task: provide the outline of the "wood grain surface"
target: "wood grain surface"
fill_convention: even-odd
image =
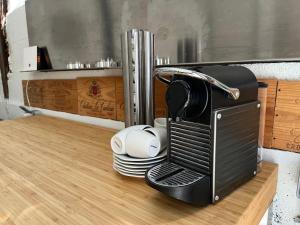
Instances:
[[[44,80],[43,103],[43,104],[45,108],[50,110],[66,112],[76,114],[78,113],[78,104],[77,85],[76,80]]]
[[[263,82],[268,84],[267,97],[267,104],[266,113],[265,126],[264,143],[264,147],[268,148],[272,148],[273,134],[273,130],[275,111],[276,101],[277,89],[278,81],[275,79],[259,79],[259,81]]]
[[[112,153],[110,147],[110,139],[116,131],[110,129],[44,116],[38,116],[29,118],[0,122],[0,225],[47,225],[58,224],[62,225],[121,224],[178,224],[221,225],[242,224],[254,225],[258,223],[271,202],[276,190],[277,174],[277,166],[270,163],[263,163],[262,170],[256,177],[235,191],[217,204],[202,208],[191,206],[167,197],[146,185],[144,180],[125,177],[115,172],[112,167]]]
[[[117,119],[116,112],[117,112],[116,107],[116,77],[92,77],[90,78],[77,78],[78,94],[78,110],[80,115],[96,117],[110,119],[115,120]]]
[[[43,108],[58,111],[77,113],[81,115],[124,121],[124,105],[123,84],[123,80],[121,76],[117,77],[101,77],[79,78],[76,80],[33,80],[29,82],[28,91],[30,102],[33,107]],[[269,85],[268,90],[264,143],[264,147],[271,148],[273,139],[273,129],[275,110],[277,86],[277,80],[261,79],[261,80]],[[165,101],[165,94],[167,87],[156,79],[154,82],[154,95],[155,117],[165,117],[167,114],[167,107]],[[26,95],[26,81],[23,81],[24,103],[28,106]]]
[[[155,111],[155,117],[167,117],[167,107],[165,97],[166,92],[167,88],[167,85],[163,83],[156,79],[155,80],[154,85],[155,89],[154,93]]]
[[[120,121],[124,121],[125,120],[125,116],[124,99],[124,94],[123,81],[123,77],[116,77],[116,120]]]
[[[23,89],[24,103],[27,107],[29,104],[27,100],[27,96],[26,91],[27,91],[30,104],[33,107],[42,108],[46,107],[44,105],[44,83],[46,83],[42,80],[23,80],[22,83]]]
[[[259,127],[258,145],[258,147],[263,147],[264,143],[265,126],[266,116],[267,98],[267,91],[268,91],[267,87],[260,87],[258,90],[258,99],[260,102],[260,110]]]
[[[280,149],[297,152],[300,152],[300,81],[279,81],[278,86],[277,98],[276,105],[275,115],[273,137],[274,135],[272,147]]]
[[[78,104],[77,85],[76,80],[30,80],[27,86],[27,80],[23,80],[22,82],[24,98],[24,104],[28,106],[27,96],[26,95],[26,85],[30,104],[33,107],[42,108],[51,110],[71,113],[76,114],[78,113]]]

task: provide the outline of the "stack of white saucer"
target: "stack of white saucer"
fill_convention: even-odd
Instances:
[[[166,159],[167,151],[166,152],[167,143],[166,118],[155,118],[155,124],[154,128],[150,126],[146,125],[138,125],[126,128],[114,135],[111,140],[111,145],[113,152],[113,168],[118,172],[123,175],[127,176],[145,178],[145,172],[150,168],[162,162]]]
[[[145,177],[145,172],[149,169],[158,164],[162,162],[166,159],[166,151],[164,151],[155,157],[151,158],[137,158],[131,157],[127,155],[122,155],[114,154],[113,164],[113,168],[121,174],[127,176],[143,178]]]

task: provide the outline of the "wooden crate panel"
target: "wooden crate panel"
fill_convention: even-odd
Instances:
[[[273,136],[273,142],[272,146],[279,149],[297,152],[300,152],[300,81],[278,81],[278,87],[276,104],[274,125]]]
[[[29,104],[30,102],[30,106],[40,108],[44,108],[43,101],[44,103],[44,81],[42,80],[32,80],[26,81],[28,80],[23,80],[22,82],[24,101],[24,105],[29,106]],[[26,85],[28,94],[29,103],[28,104],[27,98],[26,91]]]
[[[156,79],[155,80],[154,85],[155,89],[154,93],[155,111],[155,116],[156,118],[161,117],[166,117],[167,115],[167,107],[165,99],[165,94],[167,89],[167,85],[161,82]]]
[[[116,114],[116,77],[97,77],[93,78],[77,78],[78,94],[78,110],[80,115],[90,116],[115,120],[117,119]]]
[[[272,148],[273,133],[273,129],[275,112],[276,101],[277,89],[278,81],[274,79],[259,79],[259,81],[264,82],[268,84],[267,102],[266,115],[265,128],[264,143],[264,147],[271,148]]]
[[[116,77],[116,119],[120,121],[124,121],[125,120],[124,103],[124,96],[123,81],[123,77]]]
[[[275,119],[274,128],[279,127],[285,127],[296,128],[300,128],[300,108],[295,107],[291,106],[290,107],[284,106],[278,106],[280,107],[276,107],[276,112]]]
[[[275,126],[274,131],[273,148],[275,148],[289,151],[298,152],[300,153],[300,128],[279,127],[276,127]]]
[[[78,104],[77,89],[77,85],[76,80],[30,80],[28,84],[28,94],[30,105],[34,107],[52,110],[77,114],[78,112]],[[23,79],[22,84],[23,88],[24,104],[28,106],[28,103],[26,95],[26,89],[27,81]]]
[[[76,80],[44,80],[44,100],[43,104],[45,109],[70,113],[77,114],[78,112],[78,101],[77,88],[77,84]]]
[[[294,106],[298,108],[300,108],[300,82],[298,81],[280,81],[278,85],[277,100],[277,105],[281,107],[284,106]]]

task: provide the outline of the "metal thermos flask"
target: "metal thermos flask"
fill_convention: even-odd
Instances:
[[[154,120],[153,97],[153,78],[154,56],[153,58],[154,50],[154,36],[151,32],[138,29],[133,29],[126,32],[122,36],[122,60],[123,72],[124,90],[125,112],[125,123],[126,127],[141,124],[153,125]]]

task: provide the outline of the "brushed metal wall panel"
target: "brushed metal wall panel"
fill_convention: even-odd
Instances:
[[[122,0],[28,0],[26,4],[26,12],[30,45],[47,46],[54,68],[64,68],[68,62],[73,62],[77,60],[84,62],[94,62],[101,58],[112,57],[121,60],[121,44],[120,35],[128,29],[137,28],[149,30],[155,34],[155,55],[162,57],[168,55],[171,59],[171,63],[207,62],[280,59],[291,60],[300,58],[300,26],[298,21],[300,17],[300,0],[249,0],[245,1],[237,0]]]

